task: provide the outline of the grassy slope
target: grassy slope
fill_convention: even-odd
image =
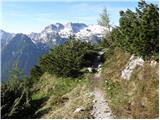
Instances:
[[[113,53],[106,55],[107,57],[106,61],[103,66],[102,73],[105,84],[104,85],[106,93],[106,96],[114,114],[115,114],[117,118],[158,118],[158,107],[159,109],[158,100],[158,71],[158,64],[154,67],[150,66],[149,62],[145,61],[145,63],[143,67],[138,67],[134,70],[130,80],[129,81],[123,80],[120,78],[121,74],[121,72],[125,67],[128,62],[131,55],[117,48],[113,51]]]
[[[90,111],[92,108],[92,101],[91,103],[92,98],[91,94],[92,84],[90,80],[89,80],[91,76],[92,75],[86,74],[85,77],[75,79],[67,78],[57,78],[56,76],[45,73],[36,84],[33,85],[33,94],[32,98],[35,103],[36,103],[38,107],[36,112],[35,115],[36,118],[53,118],[51,119],[58,118],[90,118]],[[75,110],[80,107],[84,108],[83,109],[82,111],[76,113]],[[40,102],[39,104],[37,103]]]
[[[101,81],[101,87],[105,90],[106,94],[106,98],[114,114],[118,118],[158,118],[158,74],[157,76],[158,70],[158,64],[154,67],[150,66],[149,62],[146,61],[143,67],[138,67],[134,70],[130,80],[128,81],[120,79],[121,72],[126,66],[128,62],[131,55],[121,50],[116,48],[115,50],[106,54],[106,60],[103,65],[102,72],[103,81]],[[90,113],[92,109],[92,101],[93,99],[91,93],[93,88],[96,84],[92,83],[91,79],[92,75],[90,74],[85,74],[84,77],[80,78],[73,79],[69,78],[57,78],[56,76],[45,73],[40,79],[40,80],[33,85],[33,93],[32,97],[33,101],[32,101],[35,106],[36,111],[34,117],[37,118],[79,118],[91,118]],[[73,112],[80,107],[84,109],[79,112]]]

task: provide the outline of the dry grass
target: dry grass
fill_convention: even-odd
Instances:
[[[132,74],[131,78],[129,81],[123,80],[120,78],[121,74],[121,72],[125,67],[129,60],[130,56],[129,54],[122,51],[123,50],[115,49],[114,54],[108,57],[107,61],[104,63],[103,72],[103,77],[105,82],[106,96],[109,100],[109,103],[114,113],[117,117],[118,118],[158,118],[158,112],[159,104],[158,91],[159,93],[158,86],[159,83],[158,78],[158,63],[155,67],[151,67],[151,65],[146,61],[143,67],[136,67]]]
[[[44,118],[49,118],[56,119],[54,118],[60,119],[64,118],[69,119],[69,118],[71,119],[75,118],[79,119],[86,118],[90,118],[90,111],[92,107],[91,102],[92,104],[91,100],[92,100],[91,98],[90,91],[88,91],[88,88],[84,85],[82,86],[78,85],[77,87],[70,92],[66,94],[63,96],[61,97],[63,98],[67,98],[67,100],[63,105],[63,106],[55,108],[51,107],[53,108],[45,115],[41,117]],[[83,110],[79,112],[73,112],[78,108],[83,108]]]
[[[38,84],[35,84],[34,89],[33,87],[34,92],[33,99],[40,99],[40,97],[45,96],[49,97],[37,111],[36,113],[36,117],[41,118],[55,119],[70,118],[70,119],[75,118],[90,118],[90,112],[92,108],[92,94],[91,96],[92,81],[89,80],[90,76],[89,74],[85,75],[85,77],[75,79],[67,78],[58,78],[54,76],[47,73],[45,73],[41,78]],[[74,112],[78,107],[82,107],[83,109],[82,111],[78,112]]]
[[[132,112],[132,116],[135,118],[158,118],[158,113],[159,107],[158,100],[159,102],[158,91],[158,86],[159,82],[157,78],[158,78],[157,76],[156,69],[152,67],[151,67],[149,63],[145,63],[144,67],[140,67],[134,70],[131,80],[134,81],[135,81],[135,92],[133,92],[133,96],[132,101],[136,101],[137,102],[132,102],[131,107]]]

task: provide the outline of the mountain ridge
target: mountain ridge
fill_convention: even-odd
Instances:
[[[98,25],[87,25],[83,23],[75,23],[69,22],[71,23],[63,24],[59,23],[51,24],[45,27],[41,32],[37,33],[31,32],[33,33],[28,34],[28,35],[32,40],[35,44],[39,42],[46,43],[46,44],[51,43],[54,45],[57,44],[59,45],[64,43],[69,37],[70,36],[74,36],[78,39],[84,40],[88,42],[90,41],[97,42],[101,39],[102,35],[106,28],[102,26]]]
[[[29,75],[29,72],[32,67],[37,64],[39,57],[48,52],[48,49],[41,49],[37,47],[27,35],[23,34],[16,34],[4,48],[5,49],[2,49],[1,57],[2,57],[1,65],[2,69],[2,74],[1,79],[3,80],[7,80],[11,71],[15,66],[17,64],[20,69],[24,75]]]
[[[29,75],[29,72],[32,67],[38,62],[38,60],[41,56],[49,51],[49,49],[55,47],[55,46],[64,44],[70,36],[73,36],[78,39],[82,41],[94,43],[96,43],[101,40],[102,36],[103,36],[103,32],[105,28],[99,25],[87,25],[83,23],[75,23],[69,22],[71,23],[63,24],[59,23],[51,24],[47,26],[39,33],[35,33],[33,32],[29,34],[17,33],[18,34],[6,32],[4,30],[0,30],[0,37],[2,45],[2,64],[1,62],[2,68],[2,80],[4,79],[8,79],[9,72],[13,67],[16,63],[16,61],[18,62],[19,66],[19,67],[25,75]]]
[[[106,32],[106,28],[102,26],[96,24],[88,25],[84,23],[74,23],[70,22],[65,24],[60,23],[50,24],[45,27],[44,28],[41,32],[37,33],[36,32],[32,32],[28,34],[24,34],[26,35],[30,38],[34,44],[38,44],[40,43],[48,46],[51,48],[56,45],[59,45],[64,44],[69,37],[69,36],[73,36],[77,38],[87,42],[91,42],[96,43],[101,39],[104,32],[105,30]],[[2,45],[2,48],[4,48],[8,43],[17,33],[10,33],[3,30],[0,30],[0,37]]]

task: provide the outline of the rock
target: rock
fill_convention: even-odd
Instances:
[[[94,99],[93,102],[94,103],[96,103],[98,101]]]
[[[101,68],[102,64],[100,64],[99,63],[98,68]]]
[[[157,63],[157,61],[153,60],[150,62],[151,67],[155,67]]]
[[[97,72],[100,72],[101,70],[101,68],[99,68],[98,67]]]
[[[98,52],[99,55],[102,55],[106,52],[103,50]]]
[[[92,69],[93,68],[89,67],[87,68],[89,72],[92,72]]]
[[[140,57],[136,57],[133,55],[132,55],[129,61],[129,63],[126,67],[122,72],[121,74],[121,78],[125,80],[129,80],[133,71],[136,67],[137,65],[142,66],[143,66],[144,62],[144,60]]]
[[[75,109],[74,113],[78,113],[78,112],[86,110],[82,107],[78,107],[80,108],[76,108],[76,111]]]
[[[141,104],[143,107],[147,105],[148,101],[147,103],[147,98],[145,97],[144,96],[141,100]]]
[[[133,58],[134,60],[134,57],[136,56],[132,55],[129,60],[131,61]]]

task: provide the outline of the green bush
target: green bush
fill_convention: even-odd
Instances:
[[[42,57],[40,60],[39,64],[42,70],[43,71],[48,72],[52,74],[56,74],[57,76],[72,77],[76,77],[80,75],[82,75],[81,74],[80,70],[84,67],[86,67],[92,64],[93,60],[92,59],[96,52],[94,46],[89,43],[85,42],[81,42],[80,40],[76,40],[76,39],[71,37],[67,42],[63,45],[58,46],[50,50],[50,52]]]

